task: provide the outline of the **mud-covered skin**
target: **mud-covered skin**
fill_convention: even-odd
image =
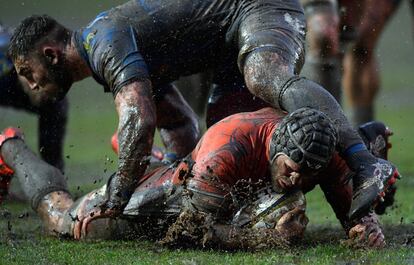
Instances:
[[[75,239],[80,239],[82,234],[87,233],[89,223],[95,219],[99,219],[119,216],[129,200],[139,181],[143,175],[150,161],[151,150],[153,141],[153,137],[156,125],[156,110],[154,102],[151,95],[151,85],[149,81],[133,82],[125,86],[116,96],[115,103],[119,118],[118,135],[119,143],[118,166],[118,170],[115,175],[111,177],[106,188],[105,200],[91,208],[84,215],[80,216],[74,227],[74,235]]]
[[[385,246],[384,234],[381,229],[379,221],[377,215],[374,213],[369,213],[358,221],[356,225],[350,229],[349,233],[349,239],[345,243],[350,246],[355,247],[362,247],[381,248]]]
[[[82,239],[105,239],[128,238],[132,236],[130,233],[134,233],[138,236],[148,236],[152,238],[162,238],[167,228],[175,219],[181,211],[181,197],[183,190],[185,177],[189,172],[189,165],[185,160],[177,166],[167,166],[163,164],[153,165],[151,169],[140,179],[138,185],[128,203],[120,215],[116,218],[107,215],[97,219],[91,220],[87,228],[83,230],[77,225],[80,220],[90,217],[90,213],[93,213],[97,205],[103,205],[107,199],[107,185],[92,191],[74,202],[65,199],[64,193],[60,192],[58,197],[56,193],[52,193],[44,197],[37,211],[41,216],[47,218],[44,220],[46,229],[53,235]],[[63,200],[66,207],[62,208],[52,206],[56,204],[62,203]],[[46,214],[53,208],[53,214],[49,215]]]
[[[65,136],[68,111],[68,100],[66,99],[55,103],[40,107],[34,103],[35,99],[30,97],[25,91],[24,85],[19,79],[14,69],[11,69],[0,74],[0,105],[30,112],[38,115],[39,147],[40,153],[43,159],[47,162],[61,170],[64,168],[63,151],[63,144]],[[0,61],[0,69],[5,66]]]
[[[142,82],[141,84],[137,83],[132,83],[123,89],[116,97],[115,102],[119,117],[118,137],[119,141],[119,161],[117,174],[108,185],[108,208],[111,209],[115,208],[117,212],[121,211],[128,201],[139,180],[144,173],[149,161],[156,123],[155,105],[151,99],[151,86],[149,82]]]

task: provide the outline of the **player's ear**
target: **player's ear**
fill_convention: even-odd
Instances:
[[[51,65],[55,65],[58,64],[59,60],[59,55],[61,51],[56,47],[50,46],[43,46],[42,48],[42,52],[47,62],[48,61]]]

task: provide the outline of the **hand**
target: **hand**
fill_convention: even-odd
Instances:
[[[74,229],[73,231],[74,239],[79,240],[86,237],[88,233],[88,225],[94,220],[102,218],[113,218],[119,215],[120,211],[115,207],[109,207],[107,202],[105,202],[100,205],[93,208],[85,212],[81,209],[77,214]]]
[[[300,187],[302,180],[301,175],[299,172],[299,165],[292,160],[284,154],[278,156],[272,166],[272,174],[273,186],[276,192],[281,192],[286,191],[295,188]]]
[[[280,232],[281,236],[291,242],[296,241],[303,238],[304,233],[309,220],[305,214],[303,207],[298,206],[290,211],[284,214],[279,220],[276,226],[276,231]]]
[[[385,239],[379,224],[377,217],[374,213],[370,213],[370,214],[362,218],[359,223],[350,229],[349,233],[349,239],[347,242],[348,245],[359,247],[364,247],[381,248],[385,246]]]

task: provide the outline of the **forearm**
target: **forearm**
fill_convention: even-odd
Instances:
[[[50,164],[58,168],[63,172],[64,165],[63,154],[63,150],[66,127],[68,111],[68,102],[66,98],[63,100],[46,108],[40,109],[39,118],[39,147],[40,153],[43,159]]]
[[[149,81],[143,86],[136,82],[126,87],[117,95],[116,102],[119,118],[118,136],[119,142],[119,159],[118,172],[110,181],[108,187],[109,207],[118,207],[123,208],[128,201],[139,180],[144,173],[149,161],[156,121],[155,107],[152,98]]]

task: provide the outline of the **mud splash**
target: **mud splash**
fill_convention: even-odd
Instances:
[[[265,229],[243,228],[225,224],[221,224],[215,221],[210,215],[201,212],[185,211],[180,214],[175,223],[170,226],[164,238],[159,243],[164,246],[171,247],[192,247],[221,249],[232,250],[246,250],[253,251],[278,248],[287,249],[292,247],[292,243],[282,237],[278,231],[274,229]]]

